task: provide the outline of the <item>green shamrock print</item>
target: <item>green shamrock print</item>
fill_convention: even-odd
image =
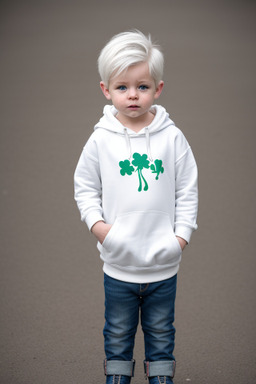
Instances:
[[[158,160],[158,159],[154,161],[155,165],[153,164],[152,163],[150,167],[152,171],[152,173],[156,173],[157,174],[156,176],[156,180],[160,179],[159,178],[159,174],[164,172],[164,168],[162,166],[162,160]]]
[[[136,168],[138,169],[134,170],[138,172],[139,180],[139,186],[138,191],[140,192],[142,189],[142,179],[144,182],[144,191],[146,191],[148,190],[148,186],[147,182],[142,173],[143,168],[149,169],[149,162],[147,159],[147,155],[145,154],[141,155],[137,153],[134,153],[133,156],[134,160],[132,162],[133,165],[138,167]]]
[[[122,176],[125,176],[125,174],[130,175],[131,175],[134,170],[134,167],[130,165],[130,161],[128,160],[123,160],[125,161],[121,161],[120,160],[119,165],[121,169],[120,172]]]
[[[128,175],[132,175],[133,172],[137,172],[139,180],[139,184],[138,191],[141,192],[143,187],[143,191],[147,191],[149,187],[147,182],[142,172],[143,169],[151,169],[152,173],[156,173],[156,178],[154,179],[158,180],[159,178],[160,173],[164,173],[164,169],[162,165],[162,160],[156,159],[153,164],[150,165],[147,154],[142,155],[138,153],[133,153],[133,159],[132,164],[131,166],[130,160],[126,160],[122,161],[119,162],[120,170],[120,174],[123,176]]]

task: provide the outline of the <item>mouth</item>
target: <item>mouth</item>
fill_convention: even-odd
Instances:
[[[131,105],[127,108],[132,109],[137,109],[140,107],[136,105]]]

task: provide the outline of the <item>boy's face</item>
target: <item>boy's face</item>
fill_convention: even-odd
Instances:
[[[112,101],[113,104],[118,111],[117,117],[123,125],[128,126],[132,124],[141,123],[145,122],[145,125],[152,121],[152,115],[149,111],[155,99],[156,99],[160,96],[163,86],[163,81],[160,82],[156,88],[154,80],[149,72],[148,64],[144,62],[130,67],[119,75],[111,79],[109,83],[108,89],[103,82],[100,83],[102,91],[107,99]]]

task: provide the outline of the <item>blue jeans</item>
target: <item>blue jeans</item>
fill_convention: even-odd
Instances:
[[[141,318],[141,324],[144,335],[145,351],[145,361],[144,363],[146,376],[168,376],[173,377],[174,372],[175,359],[173,355],[175,334],[174,321],[174,314],[177,280],[177,275],[169,279],[158,282],[146,284],[140,284],[123,282],[112,278],[105,274],[104,276],[105,298],[105,325],[103,333],[104,334],[106,359],[105,362],[105,375],[120,375],[133,376],[134,367],[133,354],[136,333],[140,314]]]

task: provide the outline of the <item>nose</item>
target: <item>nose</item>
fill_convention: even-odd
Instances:
[[[135,88],[130,88],[129,91],[129,99],[137,99],[138,97],[137,93],[137,89]]]

